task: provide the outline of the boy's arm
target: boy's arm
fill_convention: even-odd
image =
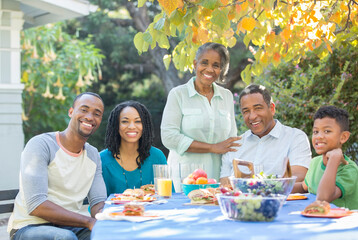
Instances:
[[[342,195],[341,189],[336,186],[336,178],[338,166],[342,163],[347,165],[347,163],[344,159],[344,157],[341,149],[335,149],[326,153],[326,155],[322,157],[327,159],[326,160],[326,168],[322,177],[319,184],[317,191],[317,200],[324,200],[330,202],[331,202],[338,198]]]
[[[304,181],[300,182],[296,182],[291,193],[306,193],[308,192],[308,188]]]

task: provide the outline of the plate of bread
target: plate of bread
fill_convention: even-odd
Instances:
[[[126,221],[139,222],[157,219],[164,217],[159,215],[154,211],[148,211],[146,212],[143,204],[134,202],[129,202],[131,203],[127,203],[120,207],[111,207],[107,208],[101,213],[97,213],[96,215],[96,219],[101,220],[109,220]]]
[[[188,205],[218,205],[218,202],[215,196],[216,193],[220,190],[212,188],[207,188],[205,189],[198,189],[191,191],[188,195],[188,196],[191,201],[189,204],[185,204]]]
[[[157,200],[156,197],[155,197],[150,194],[146,194],[144,190],[142,189],[127,189],[121,194],[114,194],[115,197],[110,199],[111,202],[115,204],[121,204],[134,201],[141,202],[151,202]]]
[[[353,212],[347,209],[343,208],[331,208],[329,203],[325,201],[321,201],[317,200],[307,206],[301,213],[302,215],[306,217],[327,218],[339,218],[351,215]]]

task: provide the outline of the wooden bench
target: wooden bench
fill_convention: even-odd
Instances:
[[[15,198],[19,190],[18,189],[15,189],[11,190],[4,190],[0,191],[0,214],[4,213],[8,213],[13,211],[14,205],[13,201]],[[9,203],[10,199],[13,202]]]

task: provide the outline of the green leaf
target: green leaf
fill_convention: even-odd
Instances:
[[[170,49],[169,48],[170,46],[169,41],[166,35],[164,34],[160,34],[158,39],[157,41],[160,48]]]
[[[148,43],[151,44],[153,39],[150,33],[149,32],[145,32],[143,35],[143,40]]]
[[[160,30],[164,27],[166,19],[164,18],[160,18],[154,25],[154,29],[159,30]]]
[[[175,25],[176,26],[180,25],[183,21],[183,16],[178,10],[174,10],[169,19],[171,24]]]
[[[249,35],[245,35],[244,40],[243,41],[246,46],[247,47],[248,47],[251,39],[250,39]]]
[[[202,1],[202,2],[198,4],[200,5],[204,7],[204,8],[208,8],[209,9],[214,10],[218,4],[218,0],[204,0],[206,1]]]
[[[139,32],[135,35],[134,40],[134,44],[136,48],[137,49],[139,54],[141,54],[143,51],[143,46],[144,42],[143,37],[143,33],[141,32]]]
[[[138,8],[142,7],[146,2],[146,0],[138,0]]]
[[[218,9],[216,9],[212,14],[211,22],[216,25],[220,27],[221,29],[225,30],[229,28],[230,26],[230,22],[228,18],[227,14],[226,14],[222,11]]]
[[[251,84],[251,65],[249,65],[251,64],[247,65],[245,69],[241,72],[241,77],[244,82],[248,85]]]
[[[165,67],[168,71],[169,67],[171,60],[171,55],[166,54],[163,58],[163,62],[165,66]]]

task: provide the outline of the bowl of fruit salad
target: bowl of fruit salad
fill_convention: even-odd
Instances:
[[[243,193],[237,190],[231,191],[227,189],[221,189],[222,193],[216,195],[221,211],[223,215],[230,219],[242,221],[272,221],[276,218],[278,213],[282,206],[287,196],[279,194],[257,195],[250,193]]]
[[[287,197],[291,192],[295,183],[297,177],[295,176],[290,177],[286,178],[281,178],[276,175],[270,175],[266,176],[265,174],[261,173],[256,175],[252,178],[241,178],[229,177],[230,181],[233,188],[240,191],[244,193],[250,193],[256,195],[263,195],[265,196],[271,194],[278,194],[283,195]]]
[[[185,195],[188,195],[191,191],[199,189],[208,188],[218,188],[219,186],[215,179],[208,179],[205,171],[201,169],[196,169],[185,178],[183,180],[182,185],[182,189]]]

